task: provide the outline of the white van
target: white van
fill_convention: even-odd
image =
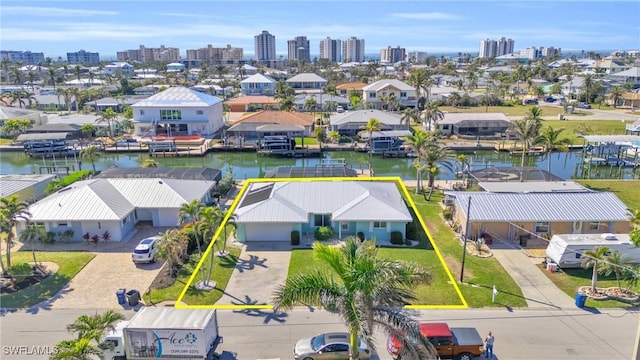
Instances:
[[[604,233],[602,234],[557,234],[552,237],[546,250],[546,254],[548,261],[556,264],[561,268],[579,268],[582,264],[582,254],[586,251],[595,249],[599,247],[607,247],[613,252],[617,251],[623,255],[630,258],[630,262],[635,264],[640,263],[640,247],[636,247],[630,241],[629,234],[618,234]]]
[[[345,110],[343,106],[339,106],[336,108],[336,112],[339,113],[343,113]]]

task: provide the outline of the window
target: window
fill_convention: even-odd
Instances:
[[[318,227],[323,226],[330,226],[331,224],[331,215],[329,214],[317,214],[315,215],[314,216],[314,226]]]
[[[68,227],[68,223],[64,222],[60,222],[56,225],[59,227]]]
[[[376,93],[374,92],[370,92],[369,95],[370,98],[376,98]]]
[[[181,111],[182,110],[160,110],[160,114],[161,120],[182,120]]]
[[[198,115],[203,115],[203,110],[197,110],[196,113]]]
[[[346,231],[349,230],[349,224],[348,222],[344,222],[342,223],[341,224],[341,229]]]
[[[549,222],[539,222],[535,223],[535,228],[534,232],[539,233],[548,233],[549,231],[550,225],[549,227]]]
[[[405,98],[403,97],[407,97],[407,93],[405,92],[400,92],[400,97]]]
[[[376,229],[386,229],[387,225],[387,222],[383,221],[374,221],[373,224],[373,228]]]
[[[600,222],[590,222],[589,225],[589,230],[599,230],[600,228]]]
[[[145,114],[144,110],[140,110],[140,115],[144,115]]]

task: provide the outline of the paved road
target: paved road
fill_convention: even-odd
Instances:
[[[573,360],[599,359],[614,360],[631,358],[636,331],[640,317],[637,312],[618,310],[589,311],[575,308],[570,310],[529,310],[509,309],[487,310],[431,310],[419,312],[420,318],[429,321],[444,321],[454,326],[468,326],[477,328],[482,336],[491,330],[496,338],[495,348],[496,358],[500,360],[512,359],[533,360],[544,359]],[[220,333],[225,339],[218,349],[226,355],[237,353],[236,359],[248,360],[261,359],[290,359],[293,345],[297,339],[311,336],[324,331],[343,331],[344,327],[336,315],[318,310],[296,309],[287,313],[275,315],[268,311],[218,311]],[[2,350],[0,357],[5,360],[44,359],[49,357],[45,354],[33,354],[33,345],[39,345],[45,353],[58,341],[72,338],[64,327],[82,313],[92,314],[94,310],[49,310],[34,314],[23,312],[5,314],[0,323]],[[380,360],[387,360],[391,357],[385,352],[385,337],[379,334],[375,338]],[[133,316],[133,311],[125,311],[126,316]]]

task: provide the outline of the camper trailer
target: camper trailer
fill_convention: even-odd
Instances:
[[[636,247],[630,241],[629,234],[618,234],[605,233],[601,234],[566,234],[554,235],[551,239],[546,250],[546,255],[550,263],[555,263],[561,268],[579,268],[582,264],[582,254],[586,251],[593,250],[600,247],[607,247],[612,252],[616,251],[629,258],[632,263],[640,263],[640,247]]]

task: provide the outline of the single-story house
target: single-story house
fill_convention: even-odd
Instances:
[[[67,109],[63,95],[52,95],[36,95],[33,97],[35,101],[36,108],[40,110],[46,110],[67,111],[76,109],[76,101],[75,96],[71,96],[69,106],[70,104],[70,109]],[[26,102],[28,100],[22,99]]]
[[[57,233],[73,229],[73,240],[81,241],[85,233],[101,235],[106,231],[110,233],[112,242],[125,240],[134,232],[136,223],[143,221],[159,227],[171,227],[178,226],[179,210],[182,205],[196,199],[206,204],[212,204],[212,190],[216,183],[212,181],[153,178],[94,178],[94,179],[79,181],[31,205],[28,210],[32,214],[30,221],[45,228],[45,230]],[[25,229],[26,223],[20,219],[16,227],[18,234]]]
[[[372,109],[366,110],[358,110],[332,114],[329,120],[331,131],[336,131],[345,136],[355,136],[359,134],[367,124],[372,117],[379,121],[381,131],[402,130],[410,130],[409,123],[401,121],[402,115],[395,113]]]
[[[57,175],[53,174],[33,174],[13,175],[0,175],[0,197],[7,198],[16,195],[19,201],[33,202],[45,195],[46,188],[50,181],[56,178]]]
[[[334,87],[338,95],[348,98],[352,94],[357,96],[361,98],[363,97],[363,88],[368,85],[363,82],[348,82],[350,83],[341,84]]]
[[[396,79],[383,79],[377,81],[362,88],[363,92],[363,99],[366,103],[371,104],[376,108],[381,109],[385,104],[384,99],[393,97],[404,106],[415,107],[417,104],[417,95],[414,87]]]
[[[453,210],[453,221],[461,226],[461,232],[465,231],[464,226],[469,218],[469,238],[478,238],[487,233],[494,239],[516,240],[519,235],[527,234],[545,237],[557,233],[561,234],[620,233],[627,233],[631,230],[630,213],[626,205],[610,192],[577,191],[569,192],[495,193],[491,192],[446,192],[445,204],[451,205]],[[469,197],[471,202],[469,207]]]
[[[309,113],[265,110],[253,113],[249,113],[235,121],[226,131],[226,135],[230,137],[243,137],[247,140],[256,140],[265,136],[270,136],[285,135],[291,137],[307,137],[311,136],[313,121],[313,116]]]
[[[241,96],[225,101],[225,103],[229,105],[231,112],[245,112],[260,109],[266,109],[270,108],[277,109],[279,108],[279,101],[272,96],[260,95],[251,95],[249,96]]]
[[[271,95],[275,94],[275,86],[276,80],[262,74],[258,73],[248,77],[240,82],[241,88],[241,93],[244,95]]]
[[[23,135],[30,134],[49,134],[53,133],[57,134],[62,133],[66,133],[65,139],[76,139],[82,137],[81,129],[81,125],[76,124],[72,123],[47,123],[47,124],[35,126],[31,129],[27,129]]]
[[[296,93],[301,93],[306,92],[311,93],[318,92],[322,92],[326,86],[328,82],[327,80],[314,73],[302,73],[294,76],[286,80],[287,85],[294,89]]]
[[[454,135],[462,137],[467,137],[500,138],[506,133],[510,125],[510,121],[508,117],[502,113],[444,113],[444,117],[437,122],[438,129],[445,135]]]
[[[165,134],[169,136],[182,135],[212,135],[217,133],[224,125],[222,99],[185,87],[177,86],[165,90],[133,104],[133,108],[135,135],[144,136]]]
[[[128,96],[121,99],[116,99],[111,97],[107,97],[95,100],[87,103],[95,109],[95,111],[100,112],[104,111],[109,108],[118,113],[122,113],[125,109],[125,105],[130,106],[143,99],[148,96]]]
[[[34,125],[40,125],[47,122],[45,121],[47,120],[46,116],[41,116],[42,112],[33,110],[13,107],[5,106],[0,106],[0,126],[3,126],[5,120],[12,119],[25,119],[29,120]]]
[[[478,183],[478,186],[485,191],[497,193],[514,193],[537,192],[589,192],[591,190],[576,182],[572,181],[529,181],[493,182],[482,182]]]
[[[296,95],[294,101],[294,106],[297,111],[308,111],[305,106],[308,98],[313,97],[317,103],[315,111],[335,111],[337,108],[337,106],[341,106],[346,109],[350,106],[350,101],[346,98],[341,96],[331,95],[323,93],[316,94],[304,94]]]
[[[177,167],[173,168],[159,167],[152,167],[144,168],[138,167],[134,168],[112,167],[101,172],[96,178],[158,178],[169,179],[192,180],[200,180],[218,182],[222,179],[222,172],[218,169],[203,167],[192,168],[186,167]]]
[[[290,241],[292,231],[298,231],[301,236],[313,233],[316,228],[324,226],[331,227],[339,239],[362,232],[366,239],[374,238],[384,240],[389,240],[393,231],[401,232],[404,238],[407,223],[412,222],[412,217],[395,183],[379,181],[319,181],[267,182],[257,182],[249,184],[234,211],[237,227],[237,239],[241,242],[266,241]]]

